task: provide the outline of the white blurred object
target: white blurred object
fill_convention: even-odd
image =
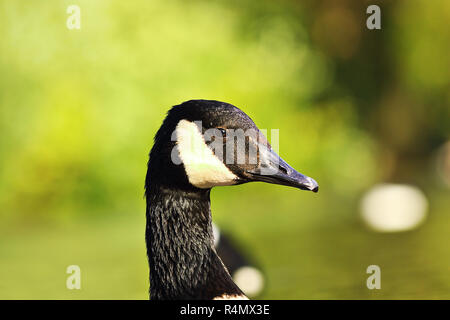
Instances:
[[[214,223],[212,223],[212,227],[214,243],[214,246],[217,247],[219,243],[220,239],[220,230],[216,224]]]
[[[414,186],[403,184],[380,184],[375,186],[364,195],[361,204],[361,211],[362,217],[368,226],[376,231],[383,232],[398,232],[410,230],[418,226],[424,221],[427,214],[428,202],[423,192],[418,188]]]
[[[236,270],[233,274],[233,279],[238,286],[246,295],[251,296],[255,296],[260,293],[264,286],[264,278],[262,274],[258,269],[249,266],[245,266]]]

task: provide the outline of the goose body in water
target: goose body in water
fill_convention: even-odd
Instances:
[[[259,181],[295,187],[305,190],[318,191],[318,184],[312,179],[296,171],[277,155],[251,119],[242,111],[231,104],[210,100],[190,100],[174,107],[170,110],[157,133],[149,156],[147,176],[145,181],[147,206],[146,211],[146,235],[147,251],[150,270],[150,298],[166,300],[173,299],[247,299],[245,295],[234,282],[215,250],[214,245],[210,204],[210,192],[212,187],[234,185],[255,181]]]

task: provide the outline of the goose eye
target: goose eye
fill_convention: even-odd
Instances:
[[[222,137],[226,137],[226,130],[223,128],[216,128],[221,132],[222,136]]]

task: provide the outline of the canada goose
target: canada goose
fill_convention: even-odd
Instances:
[[[296,187],[305,190],[318,191],[318,185],[313,179],[299,173],[291,167],[275,153],[254,123],[245,113],[231,104],[210,100],[190,100],[174,107],[170,110],[155,136],[154,143],[149,155],[148,168],[145,185],[147,206],[146,211],[146,238],[148,259],[150,271],[150,299],[248,299],[234,282],[215,250],[214,244],[210,206],[210,192],[212,187],[240,184],[253,181],[259,181]],[[245,148],[239,145],[239,141],[243,142]]]

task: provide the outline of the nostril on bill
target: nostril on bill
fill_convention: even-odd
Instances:
[[[278,169],[283,173],[287,175],[288,173],[287,169],[281,166],[278,166]]]

